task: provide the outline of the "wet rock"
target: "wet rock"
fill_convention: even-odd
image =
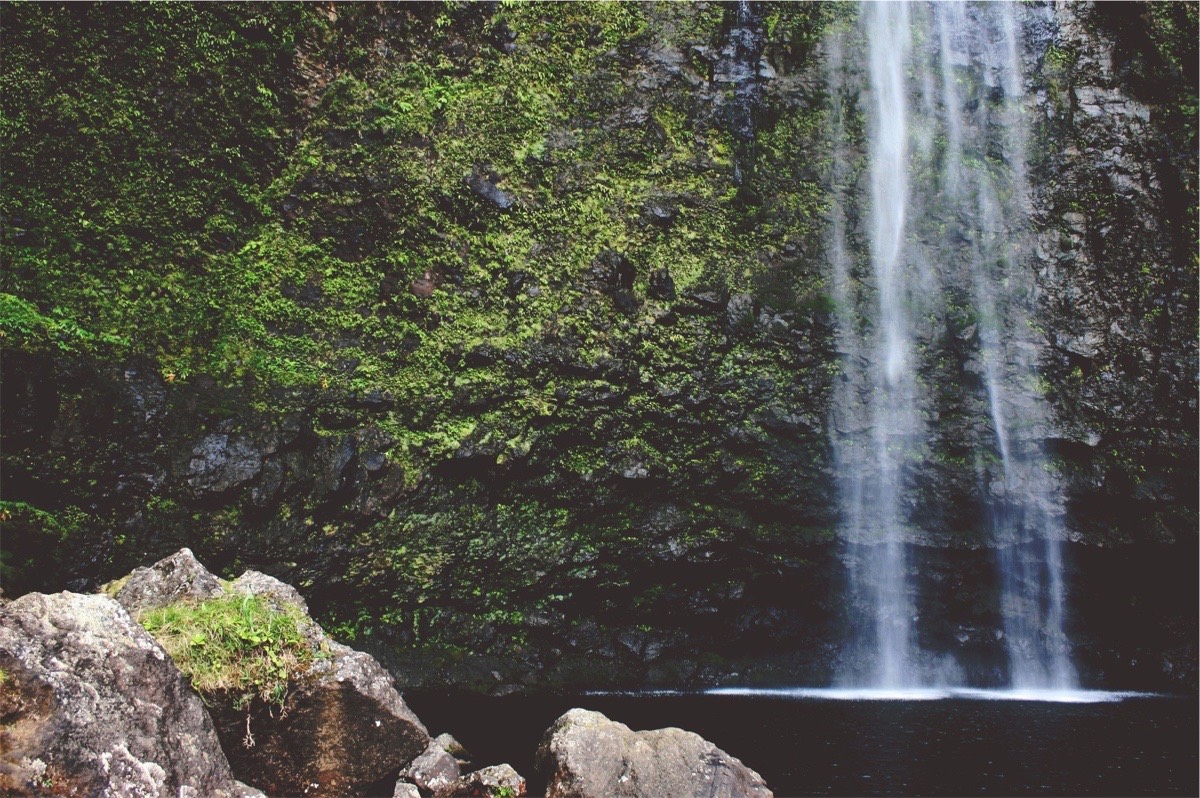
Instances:
[[[134,359],[126,365],[123,375],[127,399],[132,411],[140,415],[143,421],[150,421],[162,413],[166,405],[166,390],[162,380],[158,375],[152,363]]]
[[[281,289],[283,296],[305,306],[312,307],[318,306],[323,298],[323,288],[310,279],[300,288],[291,283],[285,283]]]
[[[691,292],[685,292],[684,297],[694,303],[696,310],[711,312],[720,311],[726,307],[726,302],[718,292],[714,291],[693,291]]]
[[[648,294],[651,298],[668,301],[672,301],[676,299],[676,287],[668,269],[664,268],[653,271],[650,275],[649,279]]]
[[[516,797],[526,796],[526,781],[508,763],[484,768],[460,777],[445,795],[456,796],[496,796],[505,794]]]
[[[507,54],[512,54],[516,52],[517,48],[516,44],[517,34],[510,28],[506,22],[501,21],[494,26],[492,33],[492,41],[494,45]]]
[[[730,299],[726,307],[726,316],[729,326],[734,329],[743,329],[751,325],[755,319],[754,312],[754,298],[748,294],[737,294]]]
[[[225,797],[262,795],[236,782],[200,698],[190,690],[184,676],[150,635],[135,622],[121,605],[107,596],[64,593],[50,595],[31,593],[0,607],[0,665],[7,677],[0,686],[0,713],[6,720],[0,736],[0,791],[6,794]]]
[[[467,185],[477,196],[493,205],[500,210],[510,210],[516,203],[515,196],[499,188],[496,184],[497,178],[488,171],[476,168],[466,180]]]
[[[526,282],[531,278],[527,271],[519,270],[509,274],[507,278],[507,284],[505,292],[509,298],[515,298],[522,290],[526,286]]]
[[[126,579],[111,583],[108,589],[129,614],[136,618],[145,612],[183,600],[200,601],[223,594],[224,590],[218,579],[197,560],[190,549],[184,548],[178,552],[149,566],[135,569]]]
[[[632,290],[636,276],[636,270],[633,264],[622,254],[610,249],[605,249],[596,258],[591,265],[590,274],[593,280],[610,289],[617,289]]]
[[[666,229],[672,226],[678,214],[678,210],[674,204],[665,198],[652,198],[645,203],[643,217],[653,225]]]
[[[324,497],[339,490],[343,485],[348,465],[356,453],[356,443],[352,436],[335,436],[323,437],[317,446],[314,456],[314,496]]]
[[[635,461],[624,466],[621,470],[621,474],[623,478],[631,480],[645,479],[649,477],[649,470],[645,464],[640,461]]]
[[[732,89],[732,97],[725,108],[726,122],[737,143],[735,147],[734,182],[741,186],[744,174],[753,171],[756,118],[762,111],[763,84],[774,74],[769,66],[763,71],[763,54],[766,36],[761,13],[754,3],[740,2],[726,5],[728,30],[726,39],[713,68],[713,82]]]
[[[205,436],[193,448],[188,470],[188,483],[197,494],[221,493],[249,481],[258,475],[262,468],[263,462],[262,453],[247,438],[218,433]]]
[[[638,307],[638,303],[636,298],[630,290],[620,289],[613,293],[613,303],[615,308],[620,312],[626,315],[631,315],[635,313]]]
[[[631,798],[658,798],[662,796],[704,796],[708,798],[768,798],[772,794],[758,774],[696,734],[675,728],[635,732],[597,712],[573,708],[559,718],[546,732],[537,752],[538,768],[548,776],[547,798],[598,798],[602,796],[627,796]]]

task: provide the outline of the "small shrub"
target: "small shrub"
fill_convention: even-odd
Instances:
[[[195,689],[207,698],[216,695],[231,696],[235,708],[245,708],[255,697],[282,706],[292,677],[307,670],[314,659],[324,656],[324,652],[314,650],[302,633],[307,620],[294,608],[276,609],[258,596],[234,594],[197,603],[181,602],[146,613],[141,620],[144,627],[155,637],[190,680]]]

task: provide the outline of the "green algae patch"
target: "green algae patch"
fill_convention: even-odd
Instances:
[[[261,597],[249,595],[220,596],[200,603],[181,602],[148,612],[141,619],[142,624],[164,648],[202,696],[230,696],[235,708],[244,708],[255,698],[282,706],[294,675],[306,672],[315,660],[327,655],[314,647],[303,631],[309,622],[295,607],[277,609]]]

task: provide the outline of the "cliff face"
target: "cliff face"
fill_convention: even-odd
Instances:
[[[852,23],[853,8],[824,4],[694,5],[184,7],[5,7],[3,307],[5,589],[9,594],[107,578],[186,545],[225,572],[252,566],[295,583],[334,633],[373,647],[410,679],[483,680],[704,681],[748,664],[821,679],[838,640],[837,504],[828,449],[835,357],[826,258],[828,132],[823,37]],[[1192,601],[1176,602],[1157,579],[1196,544],[1195,23],[1190,6],[1095,8],[1035,8],[1026,53],[1038,109],[1033,174],[1042,381],[1056,414],[1051,444],[1067,483],[1080,642],[1097,674],[1161,678],[1165,656],[1178,679],[1195,629]],[[948,517],[921,561],[924,577],[958,601],[987,603],[988,564],[977,540]],[[1130,595],[1167,616],[1162,635],[1106,629],[1101,617],[1127,611],[1102,589],[1114,572],[1127,576]],[[935,463],[927,480],[939,504],[969,503],[974,486]],[[965,621],[949,616],[936,632],[951,646]],[[1158,658],[1133,670],[1117,651]]]
[[[1033,172],[1037,283],[1041,292],[1040,321],[1048,345],[1040,366],[1058,421],[1055,444],[1067,478],[1071,528],[1080,539],[1093,543],[1188,538],[1197,525],[1196,180],[1196,49],[1188,25],[1195,26],[1195,11],[1174,3],[1161,7],[1121,3],[1079,8],[1059,5],[1046,13],[1031,36],[1044,42],[1036,76],[1038,157]]]

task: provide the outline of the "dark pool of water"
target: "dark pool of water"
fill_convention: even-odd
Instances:
[[[1198,715],[1196,698],[1146,697],[1111,703],[1076,704],[958,699],[923,701],[860,701],[709,695],[528,695],[498,698],[442,693],[404,696],[433,734],[449,731],[469,749],[479,765],[508,762],[529,780],[530,795],[541,795],[546,784],[534,767],[534,751],[544,731],[561,713],[575,706],[596,710],[637,730],[676,726],[697,732],[759,772],[778,796],[942,795],[1198,795]]]

